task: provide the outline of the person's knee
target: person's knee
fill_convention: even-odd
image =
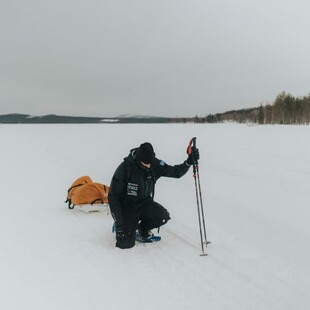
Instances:
[[[156,202],[152,202],[151,206],[148,208],[146,208],[145,212],[142,219],[140,223],[140,227],[144,230],[149,230],[160,227],[165,224],[171,219],[169,213],[166,208],[163,207],[163,206]]]
[[[170,219],[170,215],[169,212],[165,209],[164,213],[163,211],[162,225],[166,224],[171,218]]]
[[[166,224],[171,218],[170,217],[170,216],[169,212],[165,209],[163,208],[162,212],[160,217],[157,218],[156,223],[154,223],[155,228],[156,227],[159,227]]]

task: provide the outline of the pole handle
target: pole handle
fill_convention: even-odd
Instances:
[[[190,141],[187,149],[187,153],[188,155],[192,154],[192,149],[195,149],[196,147],[196,143],[197,137],[193,137]],[[198,170],[198,159],[194,158],[194,162],[193,167],[194,175],[197,168]]]
[[[194,137],[190,140],[188,147],[187,148],[187,153],[189,156],[192,152],[192,148],[196,148],[196,139],[198,138]]]

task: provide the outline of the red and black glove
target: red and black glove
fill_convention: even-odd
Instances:
[[[187,149],[188,157],[186,161],[187,164],[190,165],[194,165],[192,164],[197,163],[200,157],[199,153],[199,149],[195,147],[190,147]]]

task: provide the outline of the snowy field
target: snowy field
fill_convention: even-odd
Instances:
[[[63,310],[131,309],[156,310],[161,309],[256,310],[310,310],[310,157],[310,126],[252,126],[232,124],[210,125],[135,125],[108,124],[104,125],[0,125],[1,212],[0,221],[1,248],[0,257],[0,309]],[[208,237],[212,243],[207,250],[209,256],[201,257],[194,182],[191,171],[180,180],[161,178],[157,183],[155,199],[170,211],[172,219],[161,231],[162,241],[156,244],[138,245],[129,250],[121,250],[114,247],[114,237],[111,233],[112,217],[104,212],[84,213],[79,210],[69,210],[64,202],[67,189],[75,179],[88,174],[94,181],[109,184],[115,169],[132,148],[147,140],[153,144],[157,157],[172,165],[186,160],[186,149],[189,139],[196,135],[201,156],[200,173]]]

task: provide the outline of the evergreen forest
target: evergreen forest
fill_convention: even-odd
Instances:
[[[244,123],[273,124],[310,124],[310,94],[302,97],[295,97],[290,94],[282,91],[276,98],[273,103],[264,105],[262,103],[259,107],[246,109],[236,110],[215,114],[210,114],[204,118],[197,118],[197,121],[211,123],[226,122],[230,121]]]

